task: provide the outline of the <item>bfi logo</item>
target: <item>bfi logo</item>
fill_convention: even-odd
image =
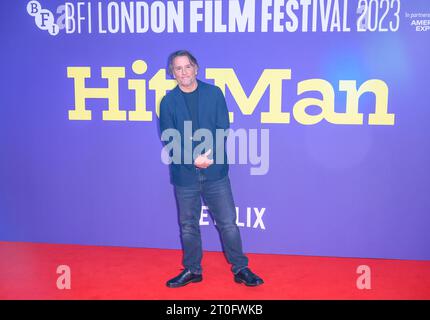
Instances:
[[[395,114],[388,112],[388,102],[389,90],[388,85],[381,79],[369,79],[360,85],[354,80],[339,80],[338,89],[346,93],[345,112],[335,112],[335,89],[329,81],[315,78],[299,81],[295,90],[299,96],[311,92],[319,92],[323,99],[300,97],[292,107],[292,113],[284,110],[283,87],[285,82],[292,79],[292,69],[264,69],[248,97],[245,92],[241,83],[233,68],[206,68],[205,73],[206,79],[212,79],[225,95],[228,88],[237,105],[239,111],[244,115],[249,116],[255,113],[266,91],[269,93],[269,102],[268,111],[260,112],[260,123],[283,124],[289,124],[292,118],[301,125],[314,125],[323,120],[335,125],[364,125],[364,114],[359,112],[359,98],[366,93],[373,93],[375,98],[374,112],[369,114],[367,121],[369,125],[395,125]],[[154,91],[155,99],[153,108],[159,117],[159,107],[162,97],[176,86],[176,80],[166,79],[166,69],[159,69],[150,79],[138,78],[126,79],[126,67],[101,67],[101,78],[107,80],[107,87],[89,87],[85,84],[87,79],[92,78],[92,68],[88,66],[68,66],[67,71],[67,77],[73,79],[74,85],[74,107],[68,112],[69,120],[92,120],[92,111],[87,109],[86,99],[108,99],[107,110],[102,110],[102,119],[106,121],[154,121],[153,112],[149,110],[146,99],[147,95],[147,89]],[[129,91],[134,92],[134,110],[121,110],[119,103],[120,92],[119,87],[120,79],[127,82]],[[141,76],[147,71],[148,67],[146,62],[142,60],[137,60],[132,63],[131,69],[135,75]],[[317,114],[311,114],[308,109],[312,106],[318,106],[321,111]],[[234,122],[234,113],[229,111],[230,123]]]

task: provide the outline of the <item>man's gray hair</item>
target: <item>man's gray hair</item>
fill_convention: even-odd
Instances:
[[[174,75],[173,70],[173,62],[176,57],[183,56],[187,56],[189,59],[192,65],[199,67],[197,60],[189,51],[185,50],[179,50],[170,54],[168,58],[168,73],[172,76]]]

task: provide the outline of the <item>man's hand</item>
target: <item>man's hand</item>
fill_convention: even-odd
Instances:
[[[201,169],[204,169],[208,167],[213,164],[213,160],[208,159],[208,155],[211,153],[211,149],[210,148],[207,152],[202,155],[200,155],[195,159],[194,164],[197,167]]]

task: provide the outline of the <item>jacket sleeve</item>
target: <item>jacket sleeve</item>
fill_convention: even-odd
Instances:
[[[168,164],[183,164],[181,136],[175,125],[175,120],[174,113],[167,101],[168,100],[164,97],[160,103],[160,137],[164,146],[164,150],[169,153],[168,154],[169,159],[166,159]]]
[[[224,131],[230,128],[229,113],[227,107],[225,98],[221,90],[217,86],[217,101],[216,106],[217,110],[216,115],[216,130],[221,129]],[[215,144],[215,149],[213,153],[213,159],[215,160],[215,164],[228,164],[226,145],[228,132],[227,131],[227,135],[223,134],[223,141],[216,141],[220,138],[216,133],[215,136],[214,142]]]

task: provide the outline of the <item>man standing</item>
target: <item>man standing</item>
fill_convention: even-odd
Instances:
[[[174,187],[178,207],[180,228],[183,251],[183,262],[184,270],[177,276],[167,281],[166,286],[171,287],[180,287],[192,282],[202,281],[202,248],[199,221],[201,210],[201,197],[205,201],[215,220],[217,228],[220,233],[224,251],[234,274],[234,280],[238,283],[243,283],[249,286],[256,286],[262,284],[263,280],[252,272],[248,267],[248,258],[243,254],[240,233],[236,223],[236,213],[228,173],[227,156],[225,150],[225,136],[221,144],[216,143],[217,147],[195,155],[190,163],[184,161],[186,151],[184,140],[188,139],[193,140],[193,136],[184,136],[187,132],[187,125],[192,123],[192,134],[198,129],[207,129],[212,133],[212,137],[216,137],[216,129],[229,129],[229,122],[228,111],[223,93],[218,87],[201,81],[196,78],[198,70],[198,62],[190,52],[183,50],[172,53],[169,57],[168,62],[169,71],[179,84],[163,98],[160,105],[160,128],[162,135],[165,130],[174,129],[180,133],[181,141],[179,146],[182,151],[179,163],[170,163],[170,179]],[[190,144],[194,146],[194,140]],[[222,155],[217,157],[217,153]]]

